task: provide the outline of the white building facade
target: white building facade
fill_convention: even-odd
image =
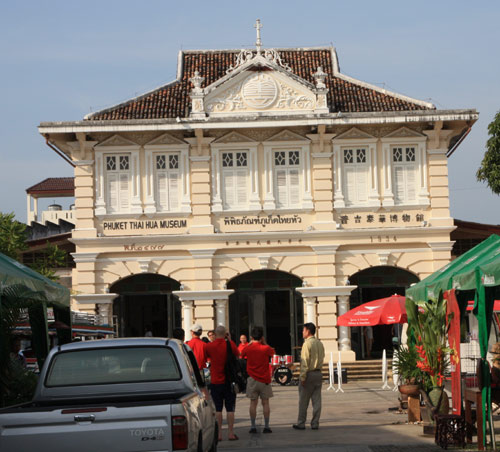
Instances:
[[[477,119],[476,110],[436,110],[433,105],[372,86],[340,73],[335,48],[287,49],[262,49],[259,38],[255,50],[181,51],[176,81],[119,105],[87,116],[83,121],[40,124],[39,131],[75,165],[76,223],[72,238],[76,248],[73,276],[73,309],[106,315],[122,336],[143,335],[146,326],[151,326],[155,335],[171,335],[173,328],[200,322],[206,331],[222,323],[238,336],[257,324],[265,327],[268,342],[275,346],[279,354],[295,354],[301,342],[301,322],[314,322],[327,349],[347,361],[356,359],[351,340],[359,356],[362,346],[361,331],[336,326],[336,317],[356,304],[400,291],[446,264],[450,260],[452,221],[449,210],[447,158]]]

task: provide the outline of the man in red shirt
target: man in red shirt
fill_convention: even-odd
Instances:
[[[228,433],[228,440],[237,440],[238,436],[234,432],[234,416],[236,396],[232,390],[229,382],[226,380],[225,369],[227,354],[227,348],[226,337],[229,341],[231,349],[234,355],[238,358],[239,354],[236,344],[230,340],[229,336],[224,326],[218,326],[215,330],[215,340],[205,345],[205,352],[211,363],[211,383],[210,390],[216,409],[216,416],[219,427],[219,441],[222,441],[222,410],[225,405],[227,415]]]
[[[191,327],[192,339],[186,343],[192,350],[195,356],[200,370],[206,367],[206,363],[207,359],[205,349],[206,344],[200,339],[202,332],[202,326],[198,324],[195,324]]]
[[[241,356],[244,349],[249,345],[247,337],[244,333],[240,337],[240,343],[238,346],[238,350]]]
[[[269,398],[273,397],[271,385],[271,376],[269,370],[269,359],[275,354],[275,350],[267,344],[263,335],[263,327],[254,327],[251,332],[252,341],[243,351],[242,358],[247,360],[247,372],[249,376],[247,382],[247,396],[250,400],[250,406],[249,410],[251,423],[250,433],[257,433],[256,424],[256,413],[259,395],[262,403],[265,425],[262,433],[273,433],[269,426],[270,416],[270,409]]]

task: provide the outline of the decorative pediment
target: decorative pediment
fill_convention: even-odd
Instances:
[[[425,136],[407,127],[402,127],[384,136],[384,138],[413,138],[411,137],[420,138],[425,138]]]
[[[231,132],[227,134],[214,141],[214,145],[216,143],[220,144],[223,143],[242,143],[255,142],[255,140],[236,132]]]
[[[293,142],[300,141],[308,142],[310,141],[306,138],[291,131],[287,130],[284,130],[269,138],[266,142],[286,142],[295,141]]]
[[[375,137],[355,127],[353,127],[339,136],[335,137],[335,140],[346,139],[375,139]]]
[[[183,141],[175,137],[174,137],[167,133],[165,133],[147,143],[145,146],[149,146],[170,145],[182,145],[186,146],[187,144]]]
[[[301,83],[285,71],[271,70],[247,70],[241,72],[232,78],[211,91],[204,97],[204,104],[205,112],[212,116],[223,116],[250,113],[264,113],[283,114],[297,112],[314,112],[318,106],[316,93],[313,86],[306,82]]]
[[[134,142],[119,135],[114,135],[112,136],[95,147],[97,148],[106,147],[127,146],[135,146],[135,147],[139,146],[138,144]]]

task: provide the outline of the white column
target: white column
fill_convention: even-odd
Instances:
[[[306,306],[306,318],[308,323],[314,323],[316,326],[316,297],[307,297],[303,300],[305,300]]]
[[[347,351],[351,350],[351,344],[350,340],[348,327],[342,326],[338,326],[338,335],[339,351]],[[337,315],[338,317],[345,313],[349,310],[349,295],[343,295],[341,296],[337,296]]]
[[[227,299],[221,299],[215,301],[216,307],[216,326],[226,326],[226,319],[227,303]]]
[[[265,192],[264,201],[264,211],[273,211],[276,207],[273,185],[274,185],[273,173],[273,169],[272,150],[271,146],[264,146],[264,182],[265,180],[264,188]]]
[[[99,311],[99,315],[101,318],[102,322],[101,324],[113,325],[110,319],[109,313],[110,309],[110,303],[99,303],[97,304]]]
[[[183,328],[185,332],[185,337],[186,341],[191,339],[191,331],[190,331],[193,321],[193,300],[182,300],[183,322]]]
[[[345,207],[344,194],[343,196],[342,172],[343,168],[342,159],[342,155],[341,146],[338,144],[334,144],[333,147],[334,152],[333,155],[333,169],[334,191],[334,208],[336,209]]]

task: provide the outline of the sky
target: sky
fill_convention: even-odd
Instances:
[[[215,1],[126,0],[42,1],[26,0],[22,2],[2,2],[0,6],[0,132],[3,144],[0,150],[0,212],[14,212],[20,221],[26,221],[26,189],[48,177],[72,176],[72,167],[47,146],[36,129],[40,122],[81,120],[88,113],[117,104],[175,79],[178,53],[181,49],[217,49],[254,47],[256,37],[253,25],[258,17],[263,25],[261,36],[264,47],[296,47],[334,45],[338,54],[341,72],[353,77],[417,99],[431,101],[439,109],[477,108],[480,115],[471,132],[449,160],[450,199],[452,216],[459,219],[500,225],[500,197],[491,193],[485,184],[477,182],[475,175],[483,156],[487,139],[487,127],[500,107],[500,70],[498,22],[500,18],[500,2],[493,0],[475,2],[456,0],[385,1],[289,0]],[[72,201],[62,199],[63,208],[67,208]]]

